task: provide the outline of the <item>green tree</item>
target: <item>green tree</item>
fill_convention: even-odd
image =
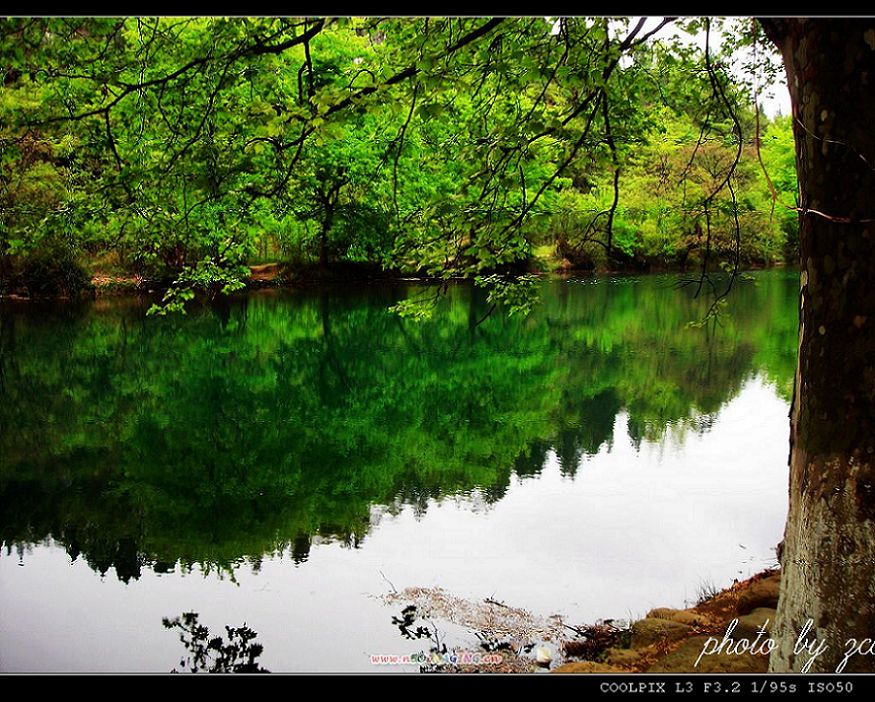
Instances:
[[[328,122],[379,103],[395,105],[398,126],[408,115],[429,117],[453,104],[457,93],[470,96],[465,127],[473,137],[450,148],[461,175],[446,202],[431,205],[441,224],[432,236],[430,216],[410,238],[419,245],[400,249],[413,266],[441,273],[475,275],[525,259],[532,249],[527,227],[564,176],[576,171],[582,180],[600,164],[609,164],[616,185],[625,161],[617,137],[641,121],[647,105],[623,96],[638,94],[647,76],[634,63],[652,35],[641,21],[569,18],[554,24],[541,18],[372,20],[283,19],[41,20],[4,19],[0,63],[4,71],[4,201],[12,201],[23,183],[22,207],[10,209],[22,226],[5,217],[0,253],[6,269],[21,250],[36,249],[44,232],[105,230],[110,238],[135,236],[137,254],[146,264],[156,260],[203,283],[218,278],[224,287],[239,279],[251,237],[244,236],[255,202],[284,192],[299,164],[304,145]],[[831,655],[819,657],[815,667],[832,667],[845,638],[870,636],[875,624],[875,605],[867,589],[873,578],[871,425],[875,422],[875,395],[867,389],[873,370],[872,220],[872,96],[865,77],[873,75],[875,28],[871,19],[773,19],[750,25],[745,35],[762,48],[761,28],[781,53],[791,92],[799,187],[798,205],[802,295],[799,359],[792,426],[790,511],[784,560],[785,573],[778,626],[783,642],[810,616],[817,627],[810,633],[832,640]],[[744,152],[744,120],[736,108],[738,95],[714,53],[696,61],[707,87],[703,135],[722,137],[739,155],[726,167],[720,149],[704,148],[700,185],[720,185],[702,200],[731,221],[733,266],[740,264],[741,200],[734,191],[733,177],[753,179],[737,167]],[[348,70],[367,80],[318,86],[311,45],[316,36],[335,28],[360,34],[376,45],[375,63]],[[605,248],[613,250],[618,198],[605,196]],[[52,158],[30,159],[29,140],[35,133],[39,144],[52,144]],[[800,668],[800,662],[783,648],[773,659],[774,669]],[[262,154],[250,152],[252,123],[267,130]],[[720,242],[706,219],[703,235],[706,262]],[[711,29],[713,21],[690,19],[675,24],[692,32]],[[82,184],[82,201],[65,191],[69,175]],[[871,661],[859,656],[852,666],[870,668]],[[76,162],[70,174],[57,158]],[[630,232],[618,226],[618,247]],[[40,218],[45,207],[58,218]]]
[[[68,202],[57,219],[69,229],[72,249],[94,256],[101,245],[121,264],[149,277],[219,290],[236,288],[246,276],[244,262],[276,252],[297,260],[341,258],[449,277],[526,267],[535,246],[558,241],[566,254],[583,242],[607,265],[626,265],[635,257],[669,260],[689,249],[677,231],[705,232],[703,248],[739,257],[731,225],[736,204],[761,207],[763,198],[734,198],[711,193],[700,176],[717,153],[741,190],[743,170],[731,156],[740,137],[731,117],[742,95],[717,68],[680,43],[652,46],[642,26],[622,19],[420,19],[387,20],[149,18],[132,20],[6,19],[4,35],[8,123],[66,146]],[[670,182],[650,186],[649,159],[672,129],[689,156],[690,169],[676,163]],[[773,236],[758,218],[742,216],[739,236],[747,245],[745,258],[770,258]],[[16,234],[5,259],[38,249]],[[11,212],[19,231],[34,230],[24,213]],[[701,222],[713,199],[713,230]],[[703,192],[687,201],[687,184]],[[742,161],[753,162],[748,149],[740,151]]]

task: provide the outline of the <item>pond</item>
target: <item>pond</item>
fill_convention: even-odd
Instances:
[[[148,299],[112,296],[82,303],[4,303],[0,310],[0,666],[3,671],[171,671],[184,653],[176,632],[163,628],[161,619],[194,610],[211,630],[246,624],[258,633],[263,666],[273,671],[384,671],[369,656],[422,650],[421,642],[403,641],[382,596],[396,589],[431,586],[476,602],[488,598],[574,623],[641,616],[653,607],[691,605],[702,593],[773,566],[787,511],[788,412],[795,365],[799,274],[781,269],[754,273],[731,293],[726,315],[697,327],[707,305],[673,275],[544,281],[539,304],[529,317],[492,313],[482,289],[454,284],[425,322],[401,319],[388,308],[408,297],[434,291],[411,281],[314,291],[265,290],[194,308],[184,317],[147,318]]]

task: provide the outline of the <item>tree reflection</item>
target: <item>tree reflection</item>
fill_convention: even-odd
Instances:
[[[356,548],[367,540],[375,505],[390,512],[408,506],[420,515],[446,496],[473,495],[488,506],[504,498],[513,477],[532,479],[554,455],[565,478],[574,479],[586,457],[611,449],[618,415],[627,415],[626,433],[633,443],[661,440],[670,426],[674,437],[702,431],[754,372],[766,377],[789,399],[795,360],[797,282],[791,273],[762,273],[759,286],[739,284],[732,296],[731,316],[709,329],[689,329],[687,322],[698,317],[700,303],[659,276],[615,285],[607,281],[559,281],[544,286],[542,304],[529,319],[495,313],[481,322],[489,305],[477,288],[455,287],[429,322],[404,321],[387,309],[407,293],[403,286],[248,296],[192,310],[185,318],[145,319],[147,301],[125,298],[67,305],[0,305],[0,537],[7,543],[32,543],[51,537],[103,574],[113,567],[121,580],[137,579],[145,566],[166,573],[177,566],[232,570],[243,558],[255,563],[266,554],[287,553],[296,564],[306,564],[314,537]]]
[[[175,669],[171,672],[246,673],[270,673],[257,662],[263,651],[263,645],[253,642],[258,634],[245,624],[238,628],[225,626],[227,641],[221,636],[211,636],[208,627],[199,624],[199,614],[195,612],[185,612],[179,617],[162,619],[163,626],[168,629],[178,629],[179,638],[187,653],[180,660],[179,666],[182,670]]]

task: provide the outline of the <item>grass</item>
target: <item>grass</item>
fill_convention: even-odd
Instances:
[[[718,595],[722,590],[713,583],[713,581],[705,580],[701,580],[697,589],[697,594],[696,605],[700,605]]]

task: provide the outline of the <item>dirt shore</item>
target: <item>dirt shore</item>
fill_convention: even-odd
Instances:
[[[765,673],[768,669],[767,645],[770,629],[775,619],[781,573],[776,570],[767,570],[728,588],[688,609],[661,608],[650,611],[645,618],[633,623],[627,635],[600,651],[591,651],[572,640],[563,646],[567,658],[572,658],[575,650],[587,651],[589,660],[570,660],[552,670],[558,673],[629,673],[634,672],[665,673]]]

